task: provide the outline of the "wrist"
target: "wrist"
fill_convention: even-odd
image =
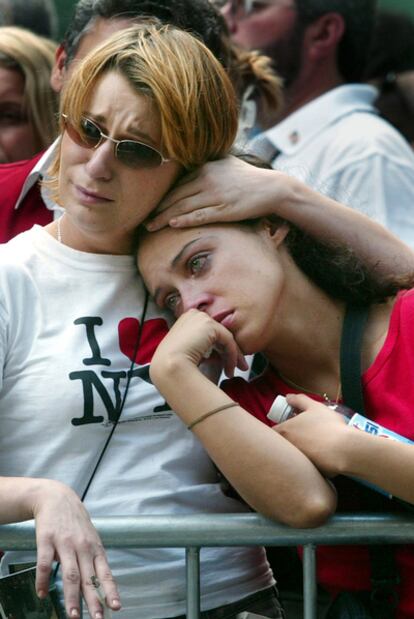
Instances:
[[[60,506],[65,498],[78,500],[80,503],[80,499],[76,493],[68,486],[60,481],[42,478],[30,480],[33,482],[27,496],[28,503],[27,507],[29,508],[32,515],[30,517],[36,518],[41,509],[52,502]]]
[[[352,427],[346,426],[340,430],[342,430],[335,450],[338,469],[338,474],[349,476],[358,475],[360,457],[365,453],[366,447],[366,438],[370,436]]]
[[[175,353],[155,357],[151,363],[149,373],[152,382],[160,391],[170,385],[174,386],[181,385],[181,381],[186,381],[190,375],[201,374],[197,366],[188,358],[184,354]]]

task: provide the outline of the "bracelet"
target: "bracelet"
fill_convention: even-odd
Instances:
[[[234,402],[228,403],[226,404],[216,408],[202,415],[194,421],[187,426],[187,430],[192,430],[196,425],[203,421],[207,418],[217,413],[232,407],[239,406],[239,404],[233,401]]]

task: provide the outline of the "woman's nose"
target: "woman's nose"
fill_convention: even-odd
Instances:
[[[89,159],[86,165],[87,171],[92,178],[99,179],[108,180],[112,177],[114,161],[115,161],[114,146],[109,140],[104,140],[97,148],[90,151]]]
[[[188,293],[183,295],[183,312],[187,311],[190,309],[198,309],[196,310],[207,312],[209,307],[212,302],[212,297],[210,294],[203,292],[189,291]]]

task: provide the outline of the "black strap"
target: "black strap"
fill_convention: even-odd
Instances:
[[[127,376],[127,380],[123,396],[116,411],[115,420],[102,448],[98,453],[97,461],[90,474],[80,498],[83,503],[97,472],[101,462],[107,450],[120,419],[127,397],[135,365],[138,352],[140,347],[142,334],[149,301],[149,294],[146,288],[144,290],[144,302],[140,318],[139,328],[136,340],[129,370]],[[60,561],[57,563],[53,572],[53,580],[55,580],[60,567]]]
[[[137,356],[140,346],[149,299],[149,292],[145,289],[144,303],[141,314],[138,332],[136,340],[129,370],[127,374],[127,380],[123,396],[117,409],[115,412],[115,420],[104,444],[100,452],[96,463],[91,473],[81,496],[81,501],[84,502],[90,487],[94,479],[103,458],[106,452],[111,440],[120,420],[129,390],[130,384],[132,378]]]
[[[343,325],[340,352],[340,370],[343,402],[357,413],[365,414],[365,410],[361,378],[361,352],[362,340],[369,312],[369,307],[347,306]],[[399,576],[395,559],[394,547],[388,545],[369,545],[371,565],[371,612],[374,619],[392,619],[395,615],[398,598],[395,587],[399,582]]]
[[[340,353],[340,371],[342,395],[345,404],[355,411],[364,414],[365,410],[361,380],[361,354],[362,340],[368,316],[369,308],[365,307],[347,306],[344,319],[341,342]]]

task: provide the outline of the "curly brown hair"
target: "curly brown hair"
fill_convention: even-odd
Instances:
[[[399,290],[414,288],[414,273],[398,274],[386,277],[377,266],[368,265],[356,255],[352,247],[345,245],[318,240],[284,219],[272,215],[268,219],[278,225],[286,224],[290,227],[285,239],[284,243],[295,263],[306,276],[331,297],[351,304],[359,306],[385,302],[388,298],[397,294]],[[251,154],[243,153],[236,153],[237,156],[252,165],[268,169],[272,169],[268,163]],[[245,220],[245,224],[250,226],[256,224],[258,220]]]

